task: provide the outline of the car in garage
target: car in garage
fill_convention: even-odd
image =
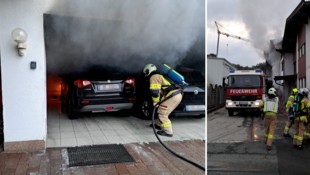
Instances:
[[[136,98],[136,92],[135,77],[132,75],[124,72],[114,71],[118,69],[108,68],[93,67],[88,71],[80,73],[68,74],[62,76],[61,97],[61,106],[62,110],[67,114],[70,119],[75,119],[79,117],[82,113],[91,112],[98,112],[131,111],[134,105]]]
[[[181,67],[174,69],[181,74],[189,85],[184,88],[182,101],[172,113],[171,116],[192,116],[197,118],[201,118],[205,117],[205,78],[203,74],[199,71],[194,69]],[[139,117],[146,119],[151,119],[152,116],[153,106],[152,100],[151,100],[148,88],[148,82],[146,82],[144,86],[145,87],[143,93],[145,98],[139,102],[140,104],[138,109],[140,112]]]

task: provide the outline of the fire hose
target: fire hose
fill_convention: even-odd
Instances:
[[[152,117],[152,126],[154,133],[156,137],[163,147],[164,147],[171,153],[177,157],[191,164],[204,171],[205,171],[205,167],[202,166],[197,163],[190,160],[178,154],[169,148],[166,144],[162,142],[157,133],[155,129],[155,115],[156,111],[159,106],[159,105],[165,101],[175,95],[173,95],[173,94],[169,96],[169,98],[167,98],[160,102],[155,105],[153,110]],[[174,94],[176,95],[179,93]]]

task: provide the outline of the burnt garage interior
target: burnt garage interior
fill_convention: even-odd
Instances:
[[[53,125],[53,121],[59,122],[60,119],[55,117],[59,115],[66,118],[59,123],[64,124],[71,122],[61,106],[61,102],[63,83],[65,79],[75,77],[83,73],[87,72],[92,75],[92,70],[116,71],[125,74],[129,74],[136,79],[136,103],[133,109],[137,108],[137,103],[145,95],[145,81],[142,72],[143,65],[157,61],[153,64],[167,63],[167,60],[150,55],[143,57],[143,54],[135,54],[133,46],[133,42],[137,47],[143,47],[143,43],[140,38],[136,38],[128,30],[133,24],[122,21],[115,21],[83,17],[77,17],[61,16],[48,14],[44,14],[44,32],[46,56],[47,82],[47,120],[52,122],[48,122],[47,127],[48,130],[47,137],[58,137],[60,136],[49,135],[49,131]],[[200,69],[204,74],[204,35],[193,47],[196,51],[189,51],[187,57],[185,54],[184,58],[188,58],[198,57],[198,60],[192,59],[180,59],[178,64],[193,68]],[[82,120],[90,118],[96,118],[96,114],[88,113],[81,116],[76,120]],[[117,113],[101,114],[101,116],[108,115],[116,115],[119,119],[121,115]],[[133,114],[139,118],[138,112],[133,110]],[[93,77],[99,73],[94,71]],[[173,67],[175,63],[170,63]],[[61,145],[56,143],[55,145]]]
[[[118,21],[113,21],[98,19],[82,18],[44,14],[44,29],[46,53],[47,83],[47,96],[48,102],[59,99],[61,96],[61,90],[63,87],[63,80],[78,77],[82,74],[88,74],[96,77],[100,73],[105,73],[110,71],[121,72],[124,74],[129,74],[135,78],[139,78],[141,72],[139,68],[132,69],[133,65],[129,66],[132,61],[138,59],[137,57],[133,58],[128,58],[126,51],[126,30],[123,30],[120,26],[122,23]],[[54,105],[48,103],[48,109]],[[98,72],[98,70],[102,70],[102,72]]]

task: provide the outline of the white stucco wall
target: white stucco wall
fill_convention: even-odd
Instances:
[[[222,85],[222,80],[224,76],[228,76],[231,69],[235,69],[224,59],[222,58],[218,58],[212,57],[207,59],[207,78],[208,84],[213,84],[213,85],[217,84],[218,85]]]
[[[213,84],[213,85],[217,84],[220,85],[222,84],[221,79],[222,81],[221,76],[223,79],[222,74],[223,74],[221,70],[222,66],[222,60],[208,59],[207,60],[207,78],[208,84]]]
[[[43,20],[43,15],[48,1],[32,0],[1,0],[0,5],[0,27],[1,25],[0,36],[1,66],[2,79],[3,103],[4,133],[4,141],[8,142],[38,140],[45,140],[46,136],[46,74],[45,51],[44,41]],[[26,54],[22,57],[17,55],[16,44],[12,39],[11,34],[12,30],[18,27],[22,28],[28,33],[27,48]],[[30,69],[30,64],[31,60],[37,62],[37,69],[33,70]]]
[[[305,37],[306,41],[304,42],[306,42],[305,46],[306,46],[305,50],[306,56],[306,84],[307,88],[310,88],[310,28],[309,21],[310,23],[310,18],[308,18],[308,24],[305,24]]]

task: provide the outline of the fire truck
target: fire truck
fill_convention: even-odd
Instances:
[[[248,110],[255,112],[255,114],[260,115],[262,110],[259,108],[259,104],[265,96],[266,88],[265,76],[262,70],[231,70],[228,76],[223,78],[224,86],[226,90],[226,108],[228,111],[229,116],[233,116],[234,112],[238,112]]]

